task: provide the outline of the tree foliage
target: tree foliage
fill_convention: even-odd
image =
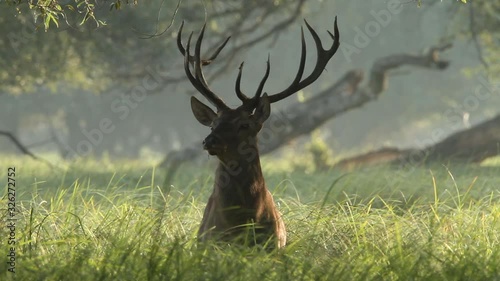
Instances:
[[[52,26],[59,27],[60,21],[64,21],[73,16],[71,14],[79,14],[80,24],[83,24],[90,20],[99,25],[104,24],[103,20],[96,18],[95,9],[98,4],[97,0],[76,0],[72,1],[58,0],[6,0],[7,4],[14,7],[18,13],[26,13],[27,9],[31,11],[35,20],[40,22],[46,31]],[[110,8],[120,9],[121,5],[121,0],[111,1]]]
[[[219,69],[215,67],[214,77],[225,71],[235,55],[239,52],[270,37],[275,37],[299,16],[305,0],[259,1],[198,1],[190,2],[157,0],[149,2],[111,2],[77,1],[62,5],[62,1],[8,1],[9,5],[17,10],[5,9],[0,10],[0,32],[7,35],[4,39],[0,39],[0,46],[4,52],[10,52],[0,64],[0,92],[17,93],[31,92],[40,86],[55,89],[64,85],[101,91],[114,84],[123,86],[144,76],[145,69],[162,62],[166,65],[172,65],[171,59],[178,59],[178,53],[175,49],[175,32],[181,19],[189,21],[191,26],[197,28],[206,21],[211,31],[211,38],[206,40],[207,49],[217,44],[229,34],[233,35],[233,43],[228,48],[230,54],[220,60],[225,62]],[[169,84],[184,81],[185,77],[171,77],[164,82]],[[259,27],[264,25],[267,32],[261,33]],[[109,9],[121,9],[114,13]]]

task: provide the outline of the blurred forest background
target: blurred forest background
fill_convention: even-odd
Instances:
[[[52,10],[28,5],[35,2],[3,2],[0,11],[0,131],[11,134],[35,155],[56,154],[62,159],[73,159],[75,155],[117,158],[154,159],[160,161],[170,152],[194,144],[199,144],[207,132],[192,116],[188,96],[196,93],[185,77],[182,57],[177,49],[175,40],[181,21],[185,20],[185,30],[197,32],[206,20],[208,29],[205,38],[205,51],[219,43],[227,36],[233,36],[216,62],[205,70],[212,88],[232,106],[239,104],[233,90],[239,64],[245,60],[242,88],[253,94],[264,72],[268,53],[271,59],[271,72],[265,91],[276,92],[287,86],[295,75],[300,51],[300,28],[305,17],[320,35],[325,46],[331,42],[326,30],[332,30],[334,18],[337,14],[341,38],[341,47],[317,82],[287,100],[273,105],[272,111],[277,112],[292,105],[306,101],[331,86],[349,71],[358,70],[369,76],[369,70],[378,58],[404,53],[424,53],[429,47],[452,42],[453,47],[439,54],[451,63],[448,68],[439,70],[405,66],[389,72],[385,91],[377,98],[324,123],[313,136],[320,139],[339,158],[385,147],[418,148],[443,139],[446,135],[472,127],[499,114],[500,96],[500,47],[500,4],[496,1],[462,3],[455,1],[388,1],[374,0],[352,1],[285,0],[267,1],[163,1],[153,0],[134,3],[99,1],[93,6],[77,5],[72,1],[58,1],[62,5]],[[0,152],[5,153],[22,153],[9,138],[3,136],[0,140]],[[287,143],[287,147],[300,151],[310,139],[309,135]],[[306,71],[313,65],[316,54],[310,43]],[[437,127],[445,133],[438,140],[433,133]],[[490,95],[477,96],[478,88]],[[381,21],[380,14],[390,15]]]

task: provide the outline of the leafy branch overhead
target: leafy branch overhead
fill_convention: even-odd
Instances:
[[[33,12],[36,21],[40,20],[45,30],[47,30],[53,26],[58,27],[60,26],[60,21],[65,21],[69,18],[71,18],[70,14],[74,14],[79,16],[79,24],[81,25],[90,21],[94,23],[98,26],[105,25],[105,21],[98,16],[95,9],[99,6],[105,6],[109,7],[109,10],[120,10],[124,4],[127,5],[137,5],[139,1],[137,0],[116,0],[112,1],[82,0],[73,0],[69,1],[63,0],[6,0],[7,5],[14,7],[18,13],[23,11],[23,7],[26,7]],[[273,5],[279,4],[279,1],[273,1]],[[416,4],[421,5],[421,0],[418,0]],[[467,0],[459,0],[463,3],[467,3]],[[208,4],[216,1],[207,1]],[[180,4],[183,0],[178,0]]]
[[[7,5],[14,7],[19,14],[28,11],[32,12],[35,22],[40,22],[40,25],[43,26],[46,32],[52,26],[59,28],[61,21],[67,21],[67,19],[73,17],[68,14],[78,15],[79,19],[79,24],[81,25],[89,21],[89,20],[93,22],[98,26],[105,24],[103,20],[97,18],[95,14],[95,9],[98,2],[94,0],[79,0],[69,1],[47,0],[6,0]],[[121,6],[121,0],[111,2],[111,8],[119,9]]]

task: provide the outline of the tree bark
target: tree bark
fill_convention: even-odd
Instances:
[[[452,47],[451,43],[429,48],[425,53],[420,55],[404,54],[397,54],[377,59],[370,70],[369,79],[366,85],[360,85],[364,77],[362,70],[351,70],[335,83],[315,96],[301,103],[297,103],[280,112],[272,114],[259,135],[259,146],[260,154],[265,154],[273,151],[292,140],[302,135],[309,133],[329,120],[341,114],[375,100],[387,88],[387,72],[404,65],[416,66],[431,69],[442,70],[448,67],[449,61],[439,59],[439,53]],[[170,152],[159,166],[167,168],[167,183],[174,174],[177,169],[183,162],[194,160],[203,154],[200,141],[181,150]]]
[[[500,155],[500,115],[497,116],[489,120],[479,124],[469,129],[458,132],[451,135],[440,142],[425,149],[424,151],[427,156],[426,159],[432,160],[447,159],[452,159],[462,161],[481,162],[487,158]]]

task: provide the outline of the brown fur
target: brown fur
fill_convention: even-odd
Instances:
[[[269,245],[283,247],[286,243],[286,233],[285,226],[278,211],[275,206],[273,198],[266,186],[261,169],[260,161],[258,153],[256,136],[262,126],[262,122],[266,118],[268,107],[262,112],[263,116],[249,113],[242,109],[223,111],[215,115],[207,111],[196,102],[192,103],[194,113],[198,120],[212,117],[210,124],[212,132],[207,138],[216,138],[219,149],[214,149],[205,143],[205,149],[218,157],[220,161],[215,174],[214,188],[205,209],[202,221],[197,235],[202,242],[211,239],[230,241],[246,238],[249,243],[264,244],[270,241]],[[247,124],[248,128],[240,129],[241,124]],[[268,102],[266,98],[263,102]]]

